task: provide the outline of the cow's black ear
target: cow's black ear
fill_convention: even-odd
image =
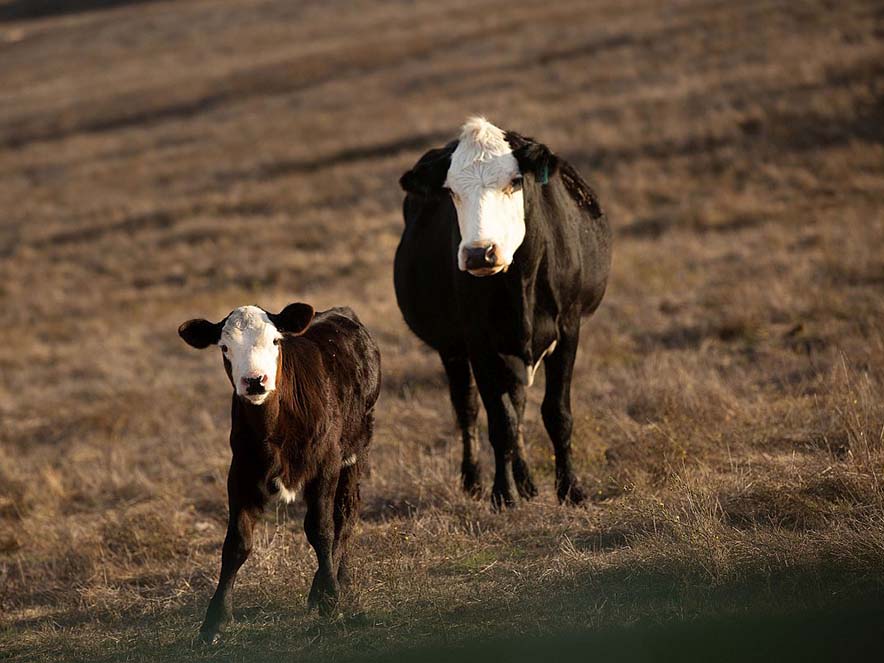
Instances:
[[[531,141],[521,146],[513,152],[523,175],[527,173],[532,174],[537,182],[542,185],[547,184],[549,179],[557,172],[559,159],[546,145]]]
[[[303,303],[293,303],[288,305],[277,314],[268,314],[268,316],[280,332],[285,332],[298,335],[304,333],[310,324],[315,314],[314,308],[310,305]]]
[[[454,141],[441,148],[437,148],[429,151],[420,158],[413,168],[402,175],[399,181],[401,187],[408,193],[424,197],[430,197],[442,192],[450,165],[452,154],[457,145],[458,141]]]
[[[187,343],[191,346],[198,349],[202,349],[218,343],[220,339],[223,326],[223,322],[212,323],[204,319],[192,319],[181,324],[178,329],[179,336]]]

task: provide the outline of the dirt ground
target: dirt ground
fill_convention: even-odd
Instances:
[[[879,2],[493,0],[414,2],[231,0],[129,2],[0,0],[0,657],[12,660],[385,660],[465,658],[489,638],[526,643],[561,637],[584,650],[619,651],[620,642],[667,642],[703,631],[714,647],[763,637],[755,624],[792,624],[767,638],[822,638],[818,624],[852,624],[834,635],[862,642],[871,609],[884,607],[884,15]],[[594,499],[584,508],[559,507],[554,498],[552,450],[539,418],[542,375],[528,397],[526,441],[542,494],[502,514],[458,489],[460,450],[440,362],[405,328],[392,291],[392,259],[402,226],[397,178],[427,149],[453,138],[467,114],[537,137],[575,165],[599,192],[615,232],[613,273],[603,305],[584,325],[573,390],[576,464]],[[308,612],[305,600],[315,561],[301,529],[303,506],[270,509],[237,584],[238,622],[215,650],[193,643],[217,574],[225,523],[229,388],[216,352],[190,350],[176,335],[177,324],[191,317],[221,318],[238,305],[253,303],[274,310],[299,299],[317,306],[353,305],[384,353],[384,384],[354,555],[354,587],[332,620]],[[484,470],[491,476],[490,448],[484,442]]]

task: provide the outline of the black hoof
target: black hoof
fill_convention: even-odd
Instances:
[[[524,500],[530,500],[538,495],[538,490],[531,477],[528,467],[524,463],[518,462],[514,462],[513,467],[514,480],[519,494]]]
[[[587,492],[576,478],[572,477],[558,486],[557,494],[560,503],[575,506],[579,506],[586,502],[589,496]]]
[[[510,489],[506,489],[495,487],[492,491],[491,500],[493,508],[498,511],[505,509],[515,508],[517,504],[515,497]]]
[[[478,464],[473,464],[469,465],[463,464],[461,470],[462,486],[465,492],[473,498],[477,498],[481,497],[483,489],[482,488],[481,471]]]
[[[343,562],[339,563],[339,568],[337,576],[338,584],[342,589],[347,587],[351,584],[352,578],[348,566]]]
[[[338,583],[333,579],[322,579],[317,572],[312,584],[310,593],[308,599],[308,607],[311,609],[318,608],[321,615],[326,616],[332,613],[337,605],[337,600],[339,593]]]
[[[209,626],[203,625],[200,630],[199,635],[199,639],[202,644],[211,646],[219,644],[221,638],[221,625],[217,625]]]
[[[311,597],[308,601],[308,606],[312,609],[318,609],[319,614],[323,617],[335,617],[338,613],[338,598],[336,595],[324,594],[315,598]]]
[[[520,496],[525,500],[530,500],[538,495],[538,489],[530,478],[523,481],[517,481],[516,485]]]
[[[229,608],[219,607],[220,603],[213,602],[208,609],[206,615],[200,629],[199,638],[202,643],[209,645],[215,645],[221,640],[221,633],[233,620],[233,615]]]

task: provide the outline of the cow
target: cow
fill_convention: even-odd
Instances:
[[[592,315],[604,297],[611,263],[611,231],[595,193],[568,162],[554,154],[546,145],[512,131],[504,131],[481,117],[472,117],[462,126],[459,138],[426,153],[399,180],[406,194],[403,205],[405,225],[394,263],[394,284],[398,305],[409,328],[440,355],[463,444],[462,485],[470,494],[481,494],[482,486],[478,452],[478,389],[487,414],[489,439],[494,451],[495,469],[491,498],[496,508],[515,506],[518,495],[527,500],[538,494],[526,459],[522,428],[526,394],[542,361],[547,379],[541,413],[555,451],[556,489],[559,502],[579,504],[588,496],[574,472],[571,454],[572,420],[570,390],[582,316]]]
[[[233,615],[233,585],[238,571],[252,550],[253,527],[271,497],[291,502],[301,493],[306,503],[305,532],[318,561],[307,603],[326,613],[333,607],[341,585],[348,583],[348,543],[358,515],[360,474],[365,468],[373,430],[374,408],[380,389],[380,353],[371,336],[350,308],[334,308],[317,314],[309,304],[292,303],[275,315],[255,306],[240,306],[218,323],[196,318],[183,323],[177,332],[190,346],[200,349],[219,346],[225,370],[233,388],[230,439],[232,458],[227,481],[229,516],[218,585],[209,605],[199,634],[204,642],[214,643]]]

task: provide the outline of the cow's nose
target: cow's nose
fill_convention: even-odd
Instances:
[[[476,247],[470,247],[465,249],[465,258],[466,268],[469,270],[481,269],[495,266],[497,258],[496,253],[496,244],[488,244],[488,245]]]

